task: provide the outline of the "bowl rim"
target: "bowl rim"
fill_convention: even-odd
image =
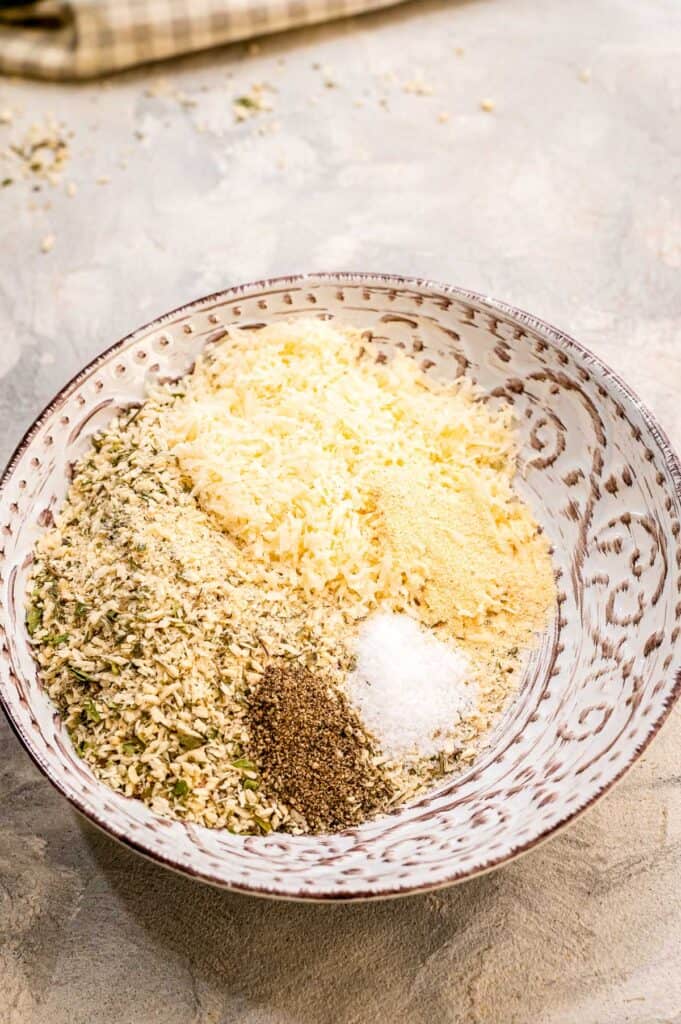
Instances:
[[[179,315],[201,309],[204,305],[273,287],[294,287],[305,283],[372,284],[426,290],[476,304],[485,311],[502,313],[543,336],[557,347],[576,353],[589,364],[635,408],[658,445],[677,499],[681,506],[681,462],[667,434],[653,414],[628,384],[599,356],[571,336],[544,320],[518,307],[479,292],[416,276],[365,271],[311,272],[271,277],[232,286],[182,304],[138,327],[99,352],[59,388],[26,430],[14,449],[0,475],[0,497],[20,459],[48,417],[96,368],[138,335],[159,328]],[[349,902],[386,899],[433,891],[486,874],[532,850],[555,835],[590,808],[622,779],[647,748],[669,716],[674,705],[681,695],[681,669],[674,679],[665,704],[644,738],[617,774],[586,800],[555,823],[509,851],[478,866],[456,871],[434,883],[385,886],[375,889],[361,887],[340,893],[321,884],[315,891],[293,894],[282,887],[227,881],[135,841],[122,830],[88,808],[76,793],[68,792],[59,775],[43,757],[36,752],[18,719],[14,715],[0,685],[0,704],[13,732],[33,763],[79,814],[96,827],[127,848],[178,873],[229,891],[275,899],[310,902]]]

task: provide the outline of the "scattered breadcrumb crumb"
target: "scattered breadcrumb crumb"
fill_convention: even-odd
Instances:
[[[56,239],[54,234],[47,234],[42,240],[40,248],[42,253],[49,253],[53,249]]]
[[[69,133],[52,117],[48,117],[43,121],[32,124],[22,139],[9,145],[7,155],[18,167],[20,175],[25,179],[37,179],[56,185],[60,182],[63,169],[68,161],[70,154],[67,138]]]
[[[13,109],[5,108],[0,111],[0,124],[7,125],[11,124],[13,121],[14,113]]]
[[[321,69],[323,76],[323,82],[325,87],[330,89],[338,87],[338,83],[335,77],[332,69],[327,66],[323,66]]]
[[[496,106],[495,101],[489,98],[485,98],[480,101],[480,107],[482,111],[489,112],[493,112]]]
[[[73,198],[76,194],[77,190],[77,185],[73,182],[69,182],[66,186],[65,190],[66,194],[69,198]]]
[[[432,85],[425,82],[419,77],[408,81],[402,86],[404,93],[422,96],[429,96],[434,94],[434,88]]]
[[[180,106],[187,110],[197,106],[197,101],[179,89],[174,95],[174,97]]]
[[[464,48],[459,46],[460,47],[455,47],[454,52],[456,56],[461,57],[463,56],[465,52]]]
[[[144,94],[150,98],[175,100],[182,108],[189,109],[195,107],[198,102],[188,95],[182,90],[175,87],[167,78],[162,77],[157,79],[149,86],[144,90]]]
[[[450,121],[450,112],[444,111],[439,114],[437,119],[439,123],[444,124]]]
[[[582,69],[579,74],[580,81],[586,84],[591,81],[591,73],[589,69]]]
[[[278,122],[274,121],[270,121],[266,123],[259,126],[257,130],[260,136],[264,136],[268,135],[275,134],[279,131],[280,126]]]
[[[324,65],[317,61],[316,61],[311,64],[311,68],[316,71],[320,71],[322,73],[325,87],[330,88],[337,87],[338,84],[332,69],[328,65]]]
[[[96,184],[101,185],[105,185],[110,183],[110,179],[107,175],[102,175],[96,179]]]
[[[267,92],[274,92],[273,87],[265,83],[254,83],[248,93],[236,97],[232,102],[234,115],[237,122],[243,122],[263,112],[268,112],[272,110],[272,105],[266,95]]]
[[[171,95],[173,92],[173,87],[171,82],[165,77],[159,77],[149,86],[145,88],[144,93],[147,97],[154,98],[162,97]]]

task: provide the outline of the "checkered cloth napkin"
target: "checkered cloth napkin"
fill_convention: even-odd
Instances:
[[[301,26],[388,6],[398,0],[36,0],[0,0],[0,73],[52,79],[83,79],[116,71],[134,65],[163,59],[297,26]]]

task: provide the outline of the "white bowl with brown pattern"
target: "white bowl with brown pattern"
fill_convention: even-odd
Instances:
[[[116,838],[153,859],[211,883],[253,893],[311,899],[371,898],[413,892],[456,882],[501,864],[552,834],[609,789],[646,747],[667,715],[680,687],[681,549],[679,542],[681,467],[660,427],[627,387],[596,358],[559,331],[525,313],[476,294],[423,281],[369,274],[319,274],[249,284],[194,302],[143,327],[99,356],[58,394],[24,437],[4,474],[0,499],[0,697],[15,731],[35,763],[77,809]],[[466,373],[496,399],[513,403],[522,445],[518,486],[554,544],[559,596],[556,619],[529,662],[519,694],[474,765],[396,813],[341,834],[293,837],[283,834],[247,838],[161,818],[143,804],[107,789],[75,754],[63,724],[39,684],[24,622],[24,596],[34,542],[65,496],[70,466],[117,409],[141,400],[148,380],[185,373],[203,346],[230,325],[249,326],[299,315],[330,317],[371,329],[381,351],[397,346],[413,353],[429,374],[450,378]]]

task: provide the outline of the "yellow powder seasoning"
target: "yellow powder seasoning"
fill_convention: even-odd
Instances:
[[[420,620],[432,627],[437,627],[486,661],[495,652],[528,646],[536,632],[545,627],[556,590],[547,542],[526,506],[518,500],[511,487],[497,480],[492,491],[472,473],[461,474],[456,491],[444,481],[425,480],[403,466],[383,472],[377,482],[377,504],[381,511],[385,533],[384,542],[410,582],[420,581],[416,598]]]

